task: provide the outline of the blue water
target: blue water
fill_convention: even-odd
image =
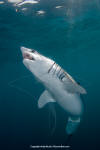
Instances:
[[[19,9],[16,13],[15,8],[10,5],[0,5],[0,150],[28,150],[30,145],[42,145],[48,144],[54,145],[66,144],[67,134],[66,136],[65,128],[67,121],[67,115],[56,103],[55,108],[57,116],[56,121],[56,127],[55,131],[52,136],[49,126],[49,111],[47,106],[43,109],[39,110],[37,106],[37,102],[39,97],[44,89],[42,85],[37,81],[25,67],[22,62],[22,58],[20,50],[20,47],[23,46],[30,48],[34,48],[44,55],[54,60],[66,70],[69,74],[73,76],[75,80],[81,84],[87,91],[87,95],[83,96],[85,107],[85,112],[80,126],[77,132],[73,135],[71,140],[69,144],[72,150],[89,150],[93,149],[95,150],[99,149],[100,133],[100,85],[100,38],[100,4],[98,0],[90,1],[84,1],[80,1],[80,3],[75,3],[72,8],[71,5],[66,5],[67,9],[71,7],[73,13],[66,15],[66,9],[56,10],[52,8],[57,4],[65,5],[66,1],[44,1],[40,3],[42,4],[37,7],[30,7],[29,12],[23,12]],[[46,11],[46,14],[42,16],[39,16],[32,13],[33,8],[35,12],[39,9],[42,9]]]

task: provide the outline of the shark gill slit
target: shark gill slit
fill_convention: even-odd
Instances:
[[[63,72],[60,76],[61,81],[65,76],[65,73]]]
[[[48,71],[49,74],[55,64],[55,61]]]
[[[57,78],[59,74],[62,69],[59,67],[60,69],[57,74]]]
[[[55,63],[56,67],[53,73],[53,76],[55,74],[58,67],[57,63],[56,65]]]

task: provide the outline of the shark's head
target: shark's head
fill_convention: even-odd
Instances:
[[[23,62],[26,67],[38,78],[41,80],[46,76],[48,75],[48,72],[50,68],[54,62],[54,61],[48,58],[43,56],[44,55],[39,54],[38,52],[33,49],[29,49],[24,47],[21,47],[21,49],[23,57]]]

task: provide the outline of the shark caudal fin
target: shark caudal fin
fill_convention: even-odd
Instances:
[[[69,116],[68,121],[66,128],[66,131],[68,135],[72,135],[77,129],[79,127],[80,121],[80,117],[74,119],[70,117]]]

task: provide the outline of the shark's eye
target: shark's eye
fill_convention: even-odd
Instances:
[[[30,52],[35,53],[35,50],[34,49]]]

